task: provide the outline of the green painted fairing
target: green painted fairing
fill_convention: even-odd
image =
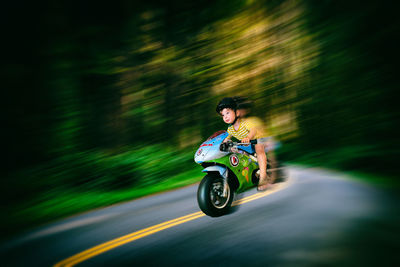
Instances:
[[[256,163],[247,156],[239,153],[235,154],[237,153],[217,159],[214,159],[210,162],[215,162],[226,166],[234,173],[239,183],[239,188],[235,191],[238,193],[243,192],[255,185],[252,182],[252,175],[254,171],[258,170],[258,164]],[[231,164],[230,157],[231,155],[235,155],[239,158],[239,163],[236,167]]]

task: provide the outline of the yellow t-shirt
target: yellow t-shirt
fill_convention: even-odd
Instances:
[[[235,130],[233,125],[228,127],[227,131],[229,135],[228,138],[232,137],[232,136],[239,140],[241,140],[246,137],[250,131],[250,129],[256,129],[256,135],[252,138],[255,139],[261,138],[267,136],[264,125],[260,119],[256,117],[248,117],[250,118],[241,119],[238,129],[239,130]]]

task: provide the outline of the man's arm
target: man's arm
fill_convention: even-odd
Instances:
[[[252,128],[252,130],[251,128],[247,136],[240,141],[243,143],[250,143],[250,139],[251,140],[256,136],[257,130],[256,128]]]

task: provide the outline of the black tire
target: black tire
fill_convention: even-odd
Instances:
[[[225,197],[222,196],[223,188],[223,178],[219,175],[212,173],[208,173],[202,180],[198,188],[197,195],[198,204],[201,210],[207,215],[213,217],[218,217],[229,213],[230,212],[233,199],[234,195],[234,191],[231,184],[229,182],[228,185],[227,196]]]

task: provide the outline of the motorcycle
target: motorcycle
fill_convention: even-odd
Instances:
[[[197,193],[197,199],[200,209],[207,215],[213,217],[221,216],[230,213],[232,209],[232,203],[235,195],[246,191],[257,186],[259,181],[259,167],[255,153],[254,145],[258,143],[272,144],[269,138],[264,138],[252,140],[248,143],[239,143],[230,141],[224,142],[225,138],[229,135],[226,131],[218,131],[211,136],[204,142],[200,146],[196,152],[193,160],[204,168],[202,172],[207,173],[201,181]],[[273,157],[269,157],[267,152],[267,172],[268,178],[272,181],[277,178],[278,170],[276,163]]]

